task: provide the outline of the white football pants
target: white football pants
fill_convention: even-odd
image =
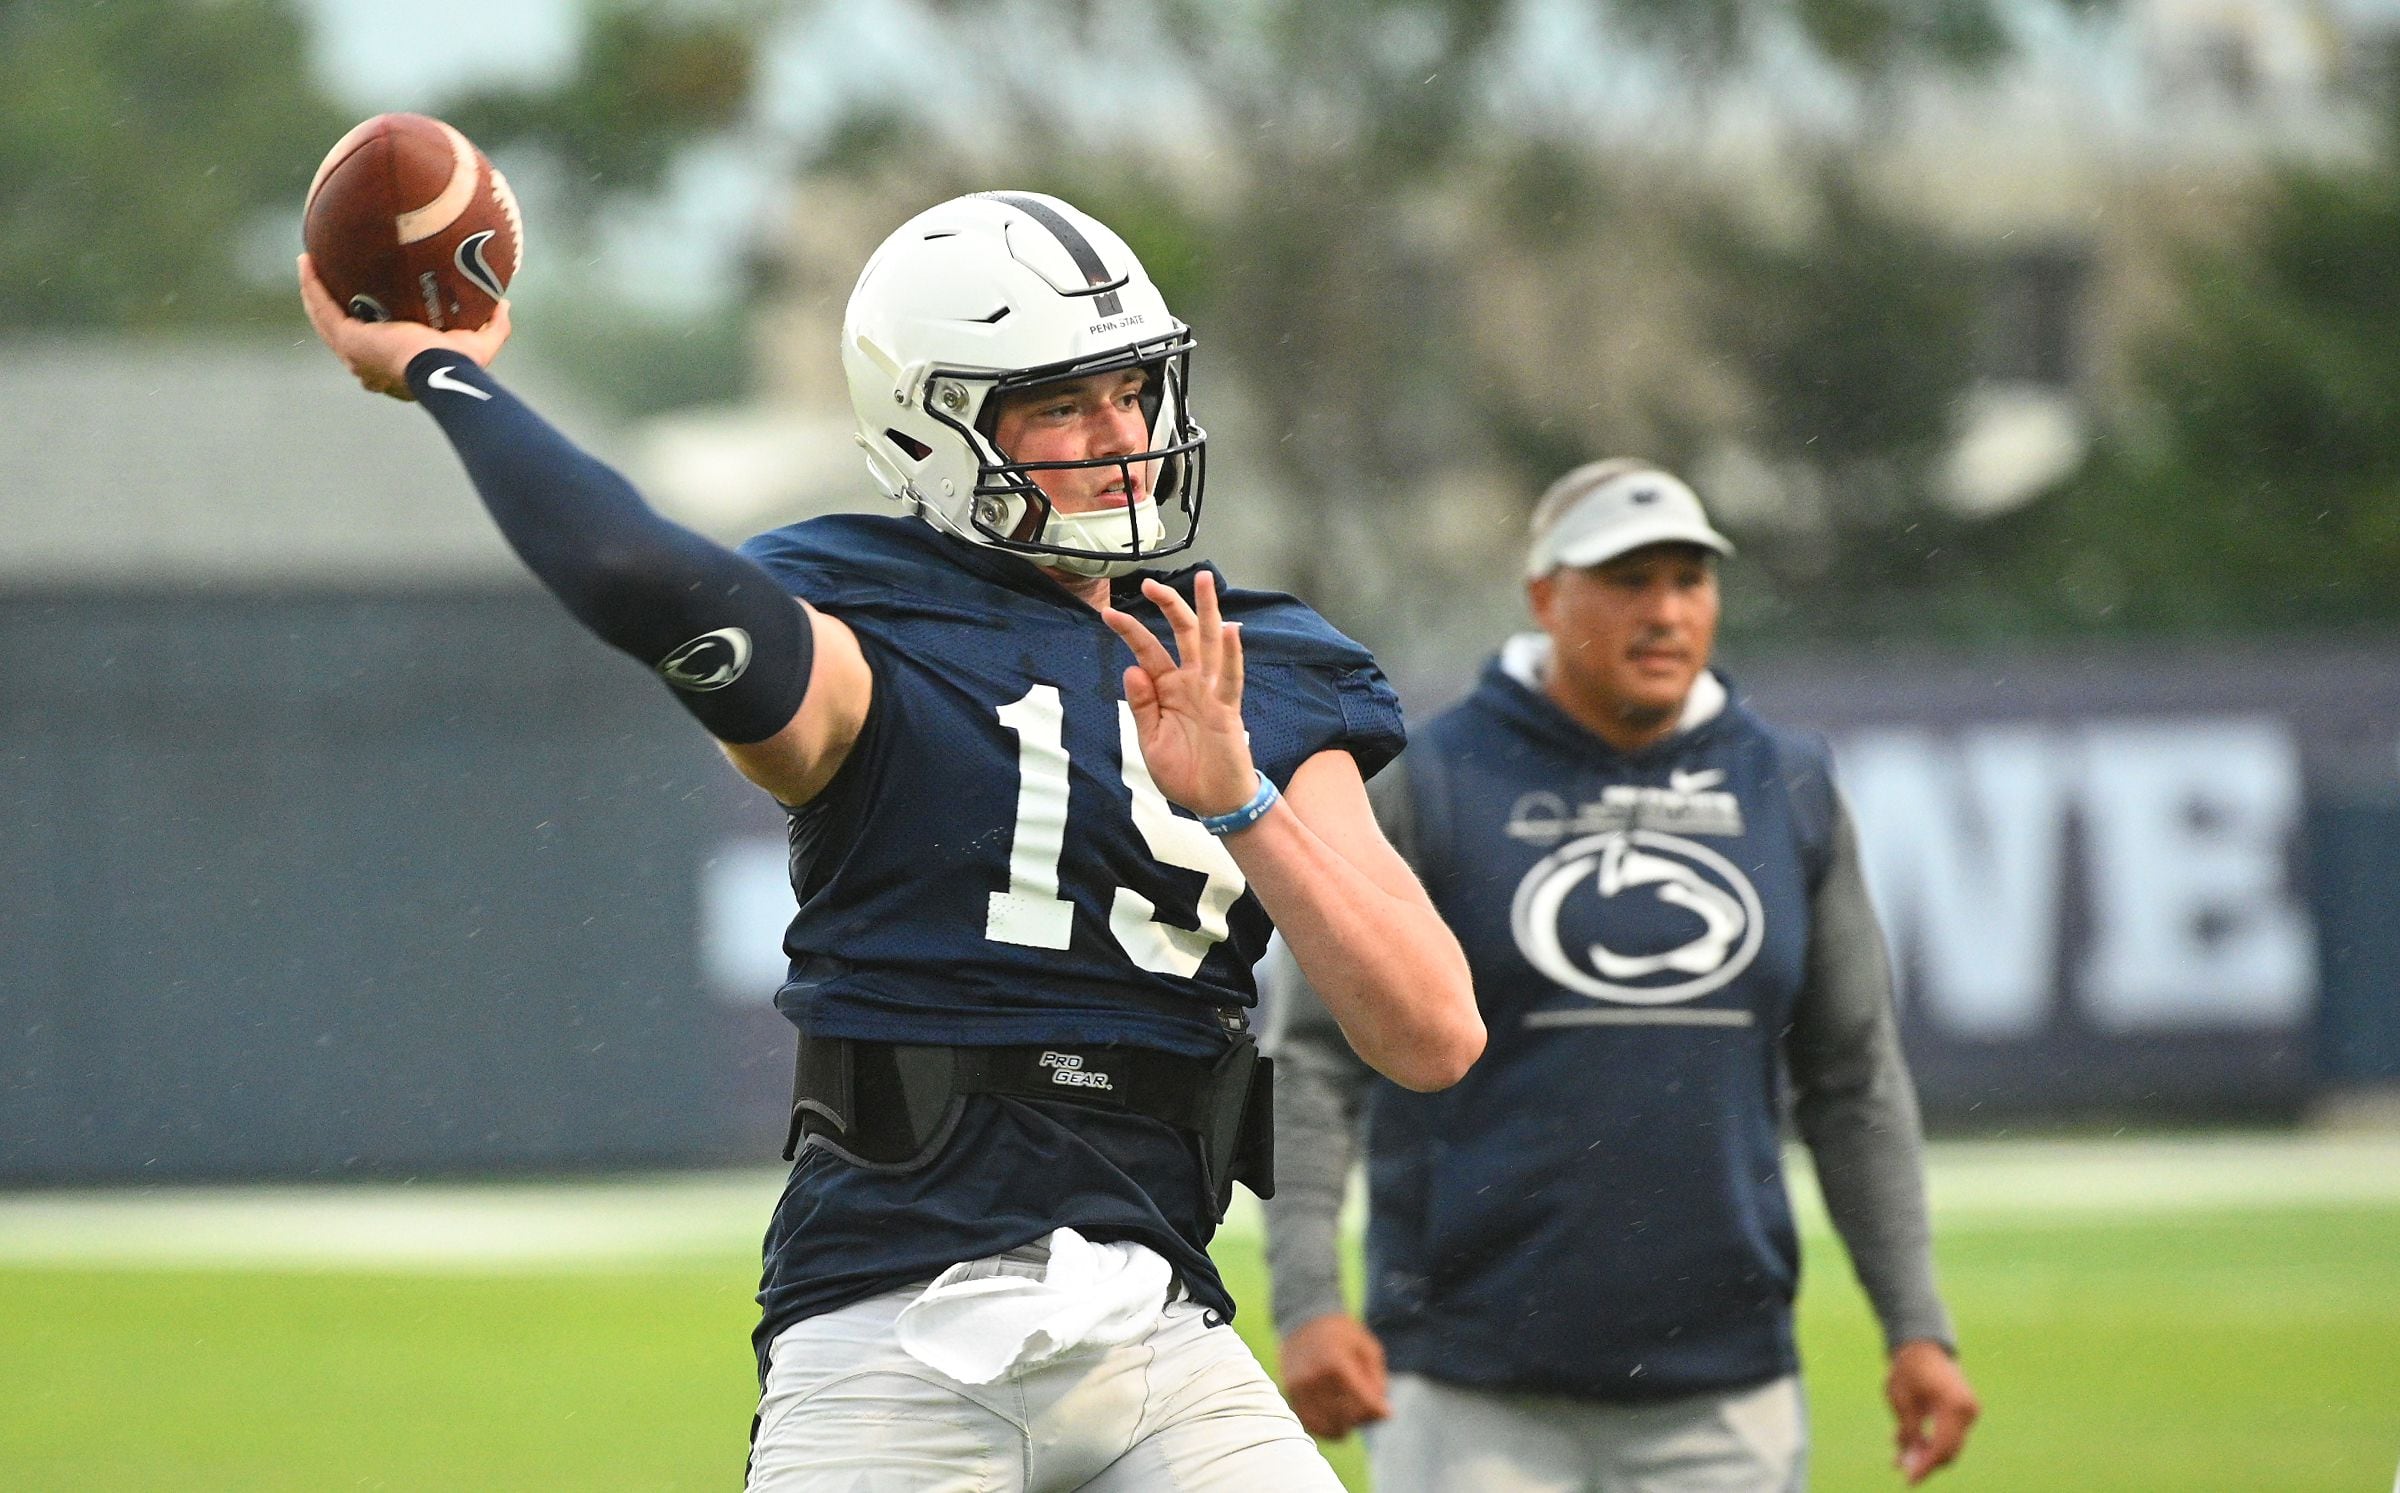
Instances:
[[[1247,1347],[1230,1327],[1208,1328],[1200,1306],[1176,1300],[1150,1334],[1124,1346],[1071,1353],[980,1385],[962,1385],[901,1349],[894,1322],[922,1288],[912,1286],[796,1323],[772,1341],[748,1486],[750,1493],[1089,1493],[1340,1493],[1340,1483]]]

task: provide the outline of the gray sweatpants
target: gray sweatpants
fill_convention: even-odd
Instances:
[[[962,1385],[902,1350],[894,1323],[921,1288],[907,1288],[797,1323],[773,1340],[752,1460],[749,1493],[1095,1493],[1340,1493],[1340,1484],[1248,1348],[1230,1327],[1208,1328],[1201,1308],[1186,1300],[1172,1303],[1155,1331],[1132,1344],[1068,1356],[982,1385]]]
[[[1644,1404],[1608,1404],[1557,1396],[1508,1393],[1458,1387],[1413,1374],[1397,1374],[1390,1383],[1392,1417],[1366,1433],[1377,1493],[1797,1493],[1806,1483],[1805,1408],[1797,1378],[1788,1376],[1754,1388]]]

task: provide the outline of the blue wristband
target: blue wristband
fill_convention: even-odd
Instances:
[[[1250,827],[1265,815],[1281,798],[1280,792],[1262,770],[1257,770],[1258,787],[1252,798],[1241,807],[1220,815],[1200,818],[1199,823],[1212,836],[1222,837]]]

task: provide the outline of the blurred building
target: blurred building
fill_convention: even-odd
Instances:
[[[430,421],[349,387],[316,346],[95,339],[15,344],[0,376],[0,714],[0,1183],[207,1176],[391,1174],[770,1157],[789,1051],[765,981],[719,997],[703,955],[704,881],[725,840],[754,826],[730,772],[657,690],[565,618],[508,554]],[[565,425],[593,438],[597,425],[533,370],[517,375]],[[772,907],[753,935],[773,950]]]
[[[177,341],[94,337],[14,343],[0,375],[0,472],[8,497],[0,531],[0,583],[12,588],[253,589],[299,586],[415,587],[448,583],[514,583],[517,569],[431,424],[398,405],[372,404],[329,368],[320,349],[218,338]]]

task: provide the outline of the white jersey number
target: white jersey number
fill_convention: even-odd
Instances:
[[[1020,946],[1064,950],[1070,943],[1073,903],[1059,895],[1069,796],[1069,756],[1063,741],[1064,705],[1057,686],[1041,684],[1018,701],[998,708],[999,721],[1018,738],[1019,786],[1009,862],[1009,890],[990,894],[986,938]],[[1109,915],[1110,930],[1127,957],[1144,970],[1189,978],[1228,932],[1228,913],[1247,883],[1224,846],[1195,821],[1175,815],[1155,783],[1142,755],[1131,705],[1119,701],[1120,771],[1131,798],[1132,822],[1152,856],[1165,865],[1202,873],[1207,879],[1196,905],[1197,929],[1158,921],[1155,904],[1132,888],[1115,887]]]

